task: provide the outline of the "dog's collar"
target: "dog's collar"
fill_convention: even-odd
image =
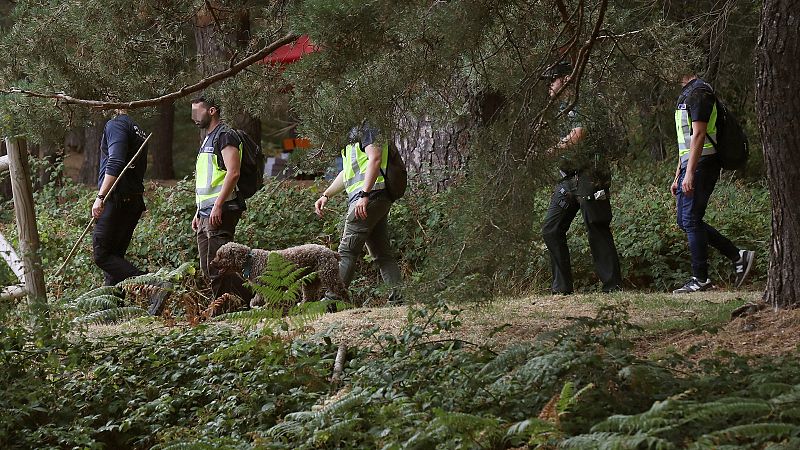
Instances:
[[[252,271],[253,259],[253,254],[250,250],[247,254],[245,262],[243,267],[242,274],[242,275],[245,280],[249,280]]]

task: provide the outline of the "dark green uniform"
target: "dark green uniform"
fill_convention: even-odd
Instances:
[[[596,272],[603,284],[603,291],[607,292],[619,289],[621,282],[621,275],[618,255],[610,228],[612,213],[609,198],[610,177],[607,163],[590,140],[578,143],[570,148],[560,160],[559,166],[561,178],[552,196],[542,227],[542,234],[550,255],[553,280],[552,293],[567,294],[574,292],[569,251],[566,234],[578,211],[582,212]],[[565,137],[573,129],[582,127],[577,110],[573,109],[567,115],[566,127],[563,134]],[[562,111],[566,105],[562,103],[561,107]]]

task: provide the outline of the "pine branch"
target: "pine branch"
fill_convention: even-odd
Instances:
[[[6,91],[0,91],[6,94],[18,94],[30,97],[52,99],[56,99],[59,103],[85,106],[101,110],[118,109],[136,109],[154,106],[179,99],[200,91],[215,83],[234,76],[246,68],[256,63],[280,47],[296,40],[300,35],[290,33],[267,45],[260,50],[246,57],[227,69],[212,75],[193,84],[184,86],[178,90],[158,97],[148,99],[123,102],[112,102],[77,98],[62,92],[52,93],[37,92],[19,88],[13,87]]]

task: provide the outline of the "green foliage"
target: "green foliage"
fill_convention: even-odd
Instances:
[[[254,293],[260,295],[265,302],[267,307],[283,307],[294,304],[301,295],[301,290],[303,286],[313,281],[317,276],[316,272],[306,273],[305,268],[299,268],[293,263],[276,252],[272,252],[268,254],[266,266],[256,282],[250,285]]]
[[[498,352],[448,337],[460,324],[459,311],[440,304],[409,311],[408,322],[397,336],[367,332],[374,345],[348,350],[341,388],[333,392],[328,379],[338,345],[325,335],[313,340],[280,338],[270,327],[241,329],[221,322],[190,328],[156,328],[104,337],[69,333],[64,321],[55,320],[53,339],[43,339],[25,324],[25,310],[0,308],[0,361],[5,369],[0,375],[0,385],[7,394],[0,399],[0,446],[7,448],[77,447],[144,448],[503,448],[527,446],[578,448],[661,448],[789,448],[800,432],[800,385],[795,384],[800,367],[798,355],[750,359],[728,354],[697,362],[678,356],[658,361],[642,359],[633,354],[624,306],[604,307],[596,317],[577,319],[569,326]]]

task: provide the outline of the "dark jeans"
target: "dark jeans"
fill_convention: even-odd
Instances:
[[[201,268],[204,274],[210,281],[214,299],[227,292],[234,293],[243,297],[241,287],[243,282],[241,278],[235,274],[221,275],[218,269],[214,268],[209,265],[216,255],[217,250],[226,243],[233,241],[236,227],[243,211],[225,211],[222,215],[222,224],[216,228],[210,227],[209,218],[200,217],[200,222],[196,236]]]
[[[392,202],[384,192],[377,192],[371,196],[367,205],[367,217],[364,221],[355,217],[355,201],[351,203],[345,221],[344,229],[338,250],[341,257],[339,268],[341,278],[345,286],[348,287],[353,278],[357,262],[360,258],[365,245],[377,264],[384,282],[390,285],[395,285],[401,282],[402,276],[390,244],[388,233],[388,217]],[[393,292],[390,296],[390,301],[395,301],[397,295]]]
[[[578,211],[581,210],[587,233],[595,270],[603,285],[603,291],[611,291],[620,287],[621,275],[619,259],[610,228],[612,214],[607,190],[605,199],[599,200],[580,198],[576,195],[577,183],[574,176],[561,182],[557,185],[544,219],[542,230],[542,235],[549,252],[553,279],[552,293],[573,293],[573,282],[570,257],[566,234]]]
[[[140,275],[145,273],[137,268],[125,259],[125,254],[131,241],[134,230],[142,214],[146,210],[142,195],[113,195],[105,201],[105,207],[101,217],[97,220],[93,233],[93,257],[96,265],[104,271],[104,285],[114,285],[127,278]]]
[[[708,248],[709,244],[733,261],[739,260],[739,249],[732,242],[703,220],[710,198],[719,177],[720,167],[717,156],[707,156],[701,158],[696,168],[694,176],[694,192],[690,195],[684,194],[681,187],[687,169],[682,168],[679,175],[676,201],[677,205],[677,224],[687,235],[691,259],[692,275],[703,281],[708,280]]]

